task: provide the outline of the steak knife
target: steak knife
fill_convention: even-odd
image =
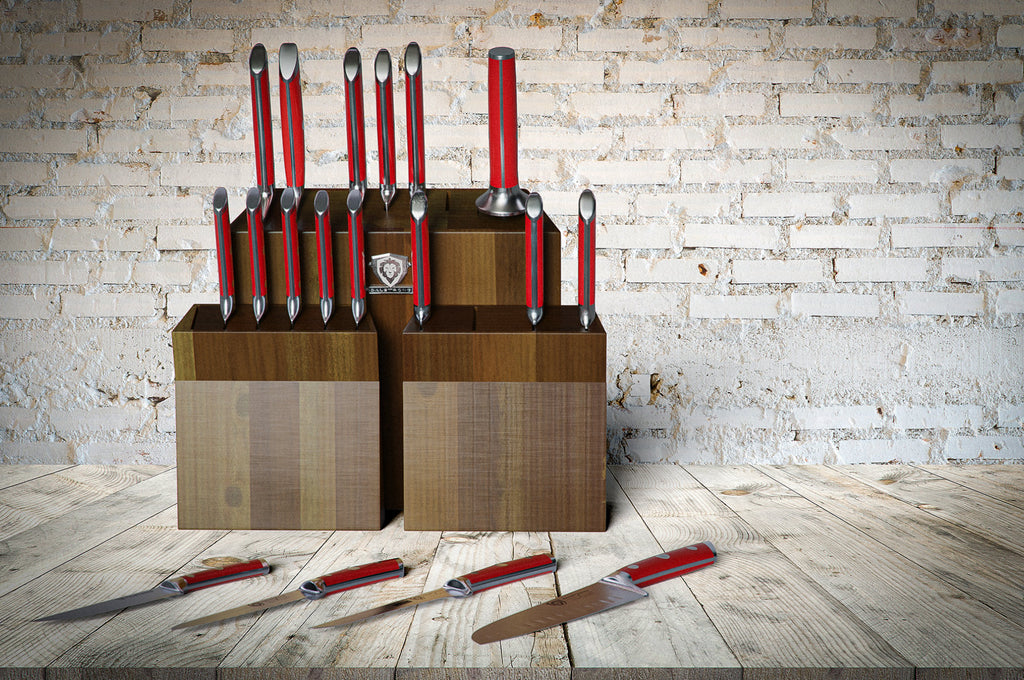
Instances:
[[[296,319],[301,309],[301,278],[299,266],[299,250],[297,217],[298,203],[300,194],[292,187],[288,187],[283,192],[280,201],[285,267],[286,307],[290,321],[293,327]]]
[[[269,75],[267,52],[263,44],[259,43],[252,48],[249,61],[254,134],[257,186],[260,192],[263,216],[267,215],[274,191],[274,170],[271,115],[270,106]]]
[[[366,168],[365,125],[362,86],[362,77],[360,53],[356,47],[347,49],[343,63],[343,72],[345,84],[346,117],[347,125],[348,149],[349,189],[358,189],[360,199],[364,198],[367,187]]]
[[[295,191],[296,206],[300,202],[304,186],[305,157],[303,111],[298,49],[295,43],[283,43],[280,48],[279,56],[281,121],[286,180],[286,185]]]
[[[422,191],[417,191],[412,197],[410,203],[410,216],[413,286],[413,292],[414,314],[421,329],[430,315],[429,227],[427,217],[427,201],[426,194]]]
[[[220,307],[225,327],[234,309],[235,298],[233,260],[230,227],[230,218],[228,208],[228,195],[225,188],[220,187],[215,190],[213,202],[220,299]]]
[[[320,189],[314,198],[315,227],[319,281],[320,307],[325,328],[333,312],[334,300],[334,283],[332,235],[329,211],[329,196],[327,191]]]
[[[408,147],[407,151],[409,171],[409,186],[410,196],[418,191],[425,191],[425,164],[422,53],[417,43],[413,42],[406,47],[404,58],[406,76],[407,142]]]
[[[595,280],[596,258],[595,231],[596,201],[593,193],[588,189],[581,193],[578,204],[579,211],[578,232],[578,294],[579,318],[584,330],[588,330],[596,315],[595,308]]]
[[[348,231],[350,266],[351,305],[354,321],[357,328],[363,317],[366,309],[365,261],[362,206],[363,200],[363,194],[357,187],[349,191],[346,203],[348,218]]]
[[[532,193],[527,197],[525,214],[526,268],[526,289],[527,317],[535,329],[543,315],[543,273],[544,269],[543,234],[543,206],[540,194]]]
[[[266,310],[267,304],[267,284],[264,228],[262,206],[262,196],[259,188],[253,187],[248,190],[246,204],[251,270],[251,275],[254,315],[258,326]]]
[[[386,211],[396,195],[396,152],[394,114],[392,69],[390,53],[385,49],[381,49],[377,54],[374,65],[376,88],[377,131],[380,190]]]

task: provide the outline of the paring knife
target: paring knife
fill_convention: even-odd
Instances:
[[[235,299],[233,261],[228,204],[228,195],[225,188],[221,187],[216,189],[213,198],[214,222],[216,238],[216,250],[218,265],[218,272],[220,299],[220,306],[225,327],[229,318],[233,312]]]
[[[425,191],[425,168],[422,57],[421,51],[417,43],[413,42],[406,47],[404,58],[406,82],[407,135],[409,174],[409,186],[410,196],[417,191]]]
[[[396,154],[392,70],[391,57],[387,50],[381,49],[376,56],[374,67],[376,90],[377,130],[380,189],[386,211],[396,195]]]
[[[712,543],[704,542],[658,555],[627,566],[593,584],[484,626],[473,633],[472,639],[479,644],[485,644],[535,632],[597,613],[648,596],[641,586],[649,586],[690,572],[715,563],[716,553]]]
[[[279,55],[281,120],[286,186],[295,190],[296,207],[300,201],[304,186],[304,133],[301,82],[298,51],[295,43],[283,43],[280,48]]]
[[[280,201],[285,264],[286,307],[292,327],[301,309],[301,278],[299,266],[299,251],[297,218],[299,193],[292,187],[287,187],[283,192]]]
[[[545,553],[494,565],[450,580],[441,588],[409,598],[393,602],[359,613],[314,626],[313,628],[335,627],[359,621],[380,614],[447,597],[464,598],[485,590],[528,578],[555,571],[557,565],[554,558]]]
[[[270,564],[262,558],[250,561],[237,563],[221,568],[204,570],[166,580],[153,589],[40,618],[35,621],[60,620],[90,617],[185,594],[196,590],[267,574],[270,570]]]
[[[378,562],[360,565],[337,571],[303,582],[297,590],[188,621],[173,626],[172,630],[212,623],[253,613],[304,599],[315,600],[340,592],[403,576],[405,572],[404,565],[400,559],[386,559]]]
[[[410,218],[413,284],[414,315],[418,322],[421,329],[430,315],[430,280],[429,257],[429,230],[427,216],[427,199],[424,191],[417,191],[410,199]]]
[[[535,329],[543,315],[543,262],[544,258],[543,245],[543,206],[541,198],[538,193],[531,193],[528,197],[526,203],[525,221],[526,293],[527,317]]]
[[[359,189],[359,197],[363,198],[367,189],[366,170],[366,157],[362,84],[360,54],[357,48],[352,47],[347,50],[343,62],[343,68],[345,84],[346,117],[347,123],[348,151],[349,189]]]
[[[596,315],[595,306],[595,279],[596,257],[595,232],[596,202],[593,193],[588,189],[581,193],[578,204],[579,212],[578,237],[578,294],[579,318],[584,330],[588,330]]]
[[[348,218],[349,252],[350,262],[351,306],[354,320],[357,328],[365,313],[366,305],[365,298],[366,294],[365,283],[365,256],[363,238],[363,227],[362,210],[363,194],[357,187],[349,191],[346,203]]]
[[[257,44],[252,49],[249,62],[252,102],[257,185],[261,195],[263,216],[267,214],[274,190],[274,171],[268,64],[267,53],[263,44]]]
[[[334,301],[333,251],[329,209],[329,197],[327,192],[321,189],[316,194],[314,200],[315,228],[316,236],[320,301],[320,307],[325,327],[333,313]]]
[[[264,243],[264,231],[261,190],[254,187],[248,190],[246,204],[249,244],[249,250],[251,265],[251,276],[254,314],[256,319],[257,328],[266,310],[267,304],[267,286],[266,263]]]

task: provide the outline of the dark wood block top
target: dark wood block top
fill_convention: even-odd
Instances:
[[[529,322],[525,305],[438,305],[431,308],[431,316],[421,330],[414,319],[406,327],[404,333],[475,333],[480,334],[504,333],[605,335],[604,330],[599,318],[595,318],[589,330],[584,330],[579,321],[578,307],[574,305],[545,306],[542,318],[535,329]]]

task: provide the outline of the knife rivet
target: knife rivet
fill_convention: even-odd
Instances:
[[[658,555],[655,557],[662,559],[670,559],[670,556],[667,554],[663,554],[665,553]]]
[[[636,570],[634,569],[639,569],[639,565],[635,564],[634,564],[627,566],[627,569],[631,569]]]

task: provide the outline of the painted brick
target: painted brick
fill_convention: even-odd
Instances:
[[[886,463],[890,462],[913,463],[926,463],[929,459],[930,444],[927,440],[911,439],[901,439],[895,440],[876,439],[872,440],[848,440],[840,441],[838,445],[839,464]]]
[[[761,56],[753,59],[730,63],[726,68],[726,78],[729,82],[738,83],[771,83],[776,84],[811,83],[814,77],[815,65],[813,61],[779,60],[764,60]]]
[[[144,51],[203,52],[217,52],[231,54],[234,50],[234,40],[232,31],[223,29],[199,29],[157,28],[145,27],[142,32],[141,44]]]
[[[877,29],[873,27],[839,26],[786,26],[783,44],[786,49],[833,49],[837,50],[848,49],[866,50],[875,48],[877,37]]]
[[[1020,0],[936,0],[933,4],[935,13],[943,16],[947,14],[985,15],[1002,16],[1019,14],[1021,10]]]
[[[705,408],[697,408],[694,412],[685,414],[681,419],[680,427],[684,429],[694,429],[710,427],[719,427],[745,429],[771,429],[775,427],[778,415],[776,411],[757,407],[731,408]]]
[[[928,261],[924,258],[892,258],[880,257],[874,258],[868,257],[846,258],[835,258],[835,281],[840,282],[865,282],[928,281]]]
[[[557,50],[561,48],[563,39],[563,29],[559,26],[516,28],[490,25],[485,25],[478,28],[474,27],[470,28],[470,35],[474,46],[478,46],[485,51],[496,45],[506,46],[516,50],[518,58],[520,52],[531,50]]]
[[[734,260],[732,266],[732,282],[744,284],[749,283],[810,283],[824,280],[821,261],[816,260]]]
[[[6,226],[0,228],[0,252],[24,252],[42,250],[50,240],[50,229],[38,227],[20,227]]]
[[[22,153],[39,154],[62,153],[76,153],[85,149],[87,142],[87,130],[35,129],[22,129],[0,128],[0,148],[6,153]]]
[[[998,47],[1019,49],[1024,48],[1024,26],[1018,24],[1014,25],[1000,25],[997,30],[996,43]]]
[[[1002,435],[989,435],[987,436],[951,436],[947,438],[944,453],[946,458],[952,460],[1013,460],[1024,459],[1024,439],[1018,436]]]
[[[36,112],[34,102],[28,97],[20,97],[16,98],[10,98],[0,99],[0,119],[13,124],[19,124],[30,123]]]
[[[269,27],[253,26],[249,44],[263,43],[268,49],[272,71],[276,71],[277,67],[273,63],[276,59],[278,49],[281,44],[288,42],[295,42],[305,54],[321,51],[342,52],[348,47],[352,46],[353,33],[345,26],[323,28],[303,26]],[[304,75],[307,67],[317,61],[312,59],[305,59],[299,64]],[[339,81],[343,78],[340,68],[335,76]],[[276,78],[272,78],[273,86],[277,86]],[[428,29],[433,29],[433,26],[424,26]],[[380,47],[393,47],[390,44],[386,45]]]
[[[154,315],[159,306],[155,296],[147,293],[94,293],[87,294],[67,293],[62,296],[62,314],[73,317],[149,317]]]
[[[0,462],[18,464],[69,464],[75,462],[72,446],[69,442],[29,441],[5,441],[0,451]]]
[[[0,295],[0,318],[9,319],[21,319],[25,320],[50,318],[54,313],[56,305],[54,300],[46,297],[41,298],[34,295]]]
[[[827,61],[826,66],[827,78],[830,83],[919,83],[921,75],[921,64],[915,60],[885,59],[838,59]]]
[[[532,15],[540,11],[547,16],[576,17],[590,17],[599,13],[602,9],[600,0],[510,0],[508,7],[511,12],[520,15]]]
[[[883,151],[916,150],[924,148],[926,135],[925,128],[907,128],[875,127],[863,126],[853,130],[833,129],[830,133],[831,137],[841,146],[849,150],[874,150]]]
[[[663,463],[677,459],[679,448],[674,439],[651,438],[631,438],[623,440],[627,450],[625,460],[632,463]]]
[[[213,120],[237,115],[242,112],[242,107],[248,104],[236,96],[193,96],[181,97],[164,95],[159,97],[148,110],[147,117],[153,120]]]
[[[995,103],[994,112],[996,116],[1007,117],[1013,119],[1020,120],[1024,115],[1024,97],[1015,96],[1011,93],[1004,92],[1000,91],[995,93]]]
[[[244,69],[239,67],[239,63],[230,62],[221,64],[205,64],[201,63],[196,66],[193,79],[196,86],[200,88],[211,87],[229,87],[241,89],[249,86],[248,77]],[[303,83],[323,82],[323,79],[316,79],[311,72],[316,70],[311,67],[323,62],[303,59],[301,66]]]
[[[17,220],[42,219],[90,219],[96,216],[97,205],[92,197],[84,196],[11,196],[3,210],[8,219]]]
[[[157,230],[156,245],[158,250],[163,251],[186,250],[212,250],[215,246],[214,235],[208,225],[190,225],[160,224]],[[242,196],[236,198],[229,190],[229,206],[237,208],[242,205]],[[347,188],[347,179],[345,184]]]
[[[947,280],[976,282],[981,281],[1017,281],[1024,280],[1024,257],[998,256],[1000,257],[945,257],[942,261],[942,277]]]
[[[524,126],[519,127],[519,150],[544,149],[588,151],[601,155],[607,153],[615,141],[611,130],[606,128],[593,128],[585,130],[563,129],[555,129],[547,127]],[[676,143],[685,143],[686,133],[680,132],[677,136]],[[486,138],[486,126],[480,126],[484,136]],[[678,148],[700,148],[702,147],[681,146]],[[486,148],[486,139],[481,147]]]
[[[604,161],[586,160],[578,163],[575,167],[575,175],[580,178],[581,184],[664,184],[672,181],[674,172],[673,164],[665,161]]]
[[[359,17],[390,16],[391,10],[387,0],[311,0],[304,5],[312,12],[332,17]],[[276,6],[280,0],[257,0],[270,7]],[[234,4],[237,0],[212,0],[221,4],[229,3]]]
[[[116,220],[162,220],[168,215],[174,215],[177,220],[199,220],[207,217],[203,207],[203,198],[199,196],[180,197],[168,196],[141,196],[117,199],[111,204],[110,217]]]
[[[598,28],[593,30],[580,33],[577,39],[577,49],[581,52],[599,52],[603,53],[660,51],[668,47],[669,43],[667,37],[656,32],[639,29],[610,29]]]
[[[196,187],[200,186],[215,187],[251,187],[254,181],[254,169],[250,163],[198,163],[184,162],[182,163],[168,163],[163,165],[160,172],[160,185],[165,186],[179,186]]]
[[[127,261],[119,260],[106,260],[99,265],[99,281],[103,284],[126,284],[131,281],[132,263]]]
[[[879,302],[877,296],[868,294],[838,293],[814,293],[794,292],[791,296],[791,308],[794,315],[802,315],[824,317],[879,317]]]
[[[676,94],[672,96],[673,106],[677,115],[685,117],[696,116],[759,116],[764,114],[768,97],[759,93],[723,93],[721,94]]]
[[[814,216],[820,217],[831,216],[836,209],[835,195],[830,192],[816,192],[812,193],[798,192],[778,192],[776,193],[749,193],[744,195],[742,213],[744,217],[791,217]]]
[[[75,462],[79,464],[94,464],[100,461],[107,461],[116,465],[138,465],[142,464],[165,465],[174,465],[176,448],[174,443],[132,443],[100,441],[95,441],[76,446],[75,457]]]
[[[82,408],[66,410],[51,410],[47,416],[51,427],[59,435],[70,435],[85,432],[111,432],[123,430],[138,430],[149,416],[149,409],[138,406],[99,406],[91,408]]]
[[[29,262],[11,261],[1,261],[0,266],[0,281],[6,284],[55,285],[83,285],[87,282],[89,274],[89,267],[86,263],[61,261],[33,261]]]
[[[119,31],[104,32],[100,31],[78,31],[36,35],[32,35],[30,51],[38,55],[63,56],[75,56],[98,55],[108,56],[127,55],[131,38],[127,32]]]
[[[1024,314],[1024,291],[1020,290],[1005,290],[999,292],[996,297],[996,310],[997,314]]]
[[[590,118],[647,115],[656,114],[666,108],[666,99],[662,93],[573,93],[569,98],[570,107],[581,117]]]
[[[135,120],[137,116],[136,106],[137,102],[134,97],[116,96],[109,96],[102,98],[96,97],[78,98],[66,100],[49,100],[45,109],[42,113],[45,120],[57,122],[80,122],[93,123]]]
[[[143,83],[146,87],[162,89],[176,88],[182,83],[183,77],[182,67],[175,63],[121,64],[102,63],[86,65],[85,81],[88,88],[139,88]]]
[[[10,186],[34,186],[42,184],[49,178],[49,164],[44,162],[22,161],[14,162],[0,162],[0,184]]]
[[[682,160],[681,165],[681,180],[684,184],[689,183],[761,183],[770,181],[772,173],[771,161],[766,159],[740,160],[728,160],[723,159],[710,161],[700,160]]]
[[[798,224],[789,226],[789,248],[802,248],[825,249],[839,248],[846,249],[873,249],[878,247],[881,228],[877,225],[867,225],[845,224],[841,225],[821,224]]]
[[[1010,149],[1019,148],[1024,140],[1019,125],[995,125],[976,124],[972,125],[941,125],[940,130],[940,140],[942,145],[948,148],[991,148],[1000,147],[1004,149]]]
[[[600,85],[604,83],[604,62],[597,60],[586,60],[582,59],[565,61],[517,59],[517,82],[524,84],[539,84],[547,86],[557,84],[569,84],[573,85],[590,84]],[[477,82],[486,82],[486,69],[481,61],[480,75],[467,80]],[[425,72],[424,77],[428,77],[429,73]]]
[[[468,0],[464,2],[460,0],[405,0],[403,9],[411,16],[439,18],[450,18],[466,16],[485,16],[492,5],[484,0]]]
[[[977,49],[981,48],[983,43],[981,32],[977,27],[958,27],[940,28],[933,27],[929,28],[893,29],[893,48],[902,51],[957,51]]]
[[[875,108],[873,95],[869,94],[843,93],[798,93],[784,92],[779,95],[780,107],[780,115],[784,117],[801,117],[805,116],[820,117],[841,117],[846,116],[861,117],[870,115]]]
[[[811,0],[721,0],[720,9],[721,16],[726,19],[754,18],[759,19],[793,19],[808,18],[812,17]]]
[[[679,294],[671,294],[654,291],[631,292],[623,291],[607,291],[599,289],[596,293],[596,306],[602,314],[636,316],[634,315],[678,316],[681,298]]]
[[[645,283],[711,283],[718,277],[719,265],[714,261],[696,258],[674,259],[658,259],[627,257],[625,269],[625,279],[630,282]]]
[[[897,300],[901,313],[911,315],[960,316],[978,316],[984,311],[984,298],[983,294],[967,293],[951,293],[916,291],[905,291],[897,294]]]
[[[997,159],[997,166],[996,175],[1001,178],[1013,180],[1019,180],[1024,179],[1024,157],[1016,156],[1002,156]]]
[[[788,149],[810,149],[817,148],[820,144],[818,131],[814,126],[794,125],[761,124],[759,125],[738,125],[726,127],[724,134],[726,142],[729,146],[741,149],[754,149],[771,150],[783,148]]]
[[[938,428],[952,430],[967,428],[976,430],[983,425],[983,408],[978,405],[947,405],[931,406],[909,405],[898,405],[893,408],[894,422],[896,427],[902,429],[925,429]]]
[[[619,84],[624,85],[632,85],[654,83],[673,83],[678,84],[701,83],[707,82],[710,76],[711,70],[709,62],[704,60],[691,59],[673,60],[661,62],[655,62],[624,59],[619,67]]]
[[[956,246],[975,247],[982,245],[984,232],[982,225],[977,225],[950,223],[945,224],[935,223],[933,224],[897,224],[891,226],[891,239],[893,248],[944,247],[952,247]]]
[[[56,186],[149,186],[151,182],[150,170],[146,167],[141,167],[137,164],[101,163],[91,162],[87,163],[77,163],[58,166],[56,172]]]
[[[99,132],[99,149],[107,153],[126,152],[149,152],[153,153],[166,152],[188,152],[193,141],[188,136],[177,130],[164,130],[156,129],[144,130],[110,129]]]
[[[961,158],[951,158],[949,159],[893,159],[890,164],[890,177],[892,182],[911,182],[923,184],[934,183],[946,184],[972,176],[981,176],[991,169],[991,163],[983,159]]]
[[[634,18],[703,18],[708,16],[709,4],[708,0],[623,0],[619,9],[623,16]]]
[[[673,233],[673,227],[663,224],[639,224],[621,225],[614,224],[610,225],[599,225],[596,234],[596,242],[602,250],[611,248],[626,249],[640,248],[645,249],[671,249],[675,244]]]
[[[829,159],[786,159],[785,164],[786,179],[796,182],[867,182],[874,183],[878,181],[879,175],[878,167],[874,161],[864,160]]]
[[[386,48],[400,54],[410,42],[417,42],[423,51],[428,54],[432,51],[451,44],[458,44],[455,38],[455,24],[432,24],[418,23],[406,25],[368,24],[361,27],[361,45],[356,45],[368,52],[375,51],[381,48]]]
[[[1009,224],[995,224],[996,240],[999,245],[1011,247],[1016,246],[1024,246],[1024,225],[1011,223]],[[980,241],[980,234],[983,228],[981,225],[976,225],[975,229],[979,234]]]
[[[767,49],[770,44],[769,33],[767,29],[751,29],[727,26],[725,27],[682,27],[678,29],[679,40],[683,50],[731,49],[738,50],[759,51]]]
[[[1021,82],[1023,73],[1021,59],[1005,59],[989,61],[969,61],[935,62],[932,67],[931,74],[931,83],[938,84],[956,85],[964,83],[989,83],[993,84],[1014,83]]]
[[[0,406],[0,428],[6,429],[25,430],[34,428],[38,419],[39,413],[36,409],[12,406]]]
[[[690,223],[685,226],[683,236],[683,246],[690,248],[706,247],[711,248],[731,248],[772,249],[778,245],[779,240],[777,227],[765,224],[749,224],[733,225]]]
[[[954,215],[966,215],[981,214],[985,215],[1000,214],[1012,214],[1024,211],[1024,192],[1009,190],[962,190],[953,196],[951,200],[951,210]]]
[[[689,304],[689,317],[694,318],[725,319],[767,319],[779,317],[781,300],[778,295],[707,295],[691,294]]]
[[[849,205],[849,217],[854,218],[881,217],[926,217],[940,214],[939,195],[933,193],[909,194],[866,194],[849,196],[847,200]]]
[[[157,21],[165,21],[171,18],[173,10],[173,0],[153,0],[143,3],[132,0],[81,0],[79,11],[82,20],[87,22],[98,21],[138,21],[142,22]]]
[[[707,130],[697,126],[673,126],[669,127],[639,126],[630,126],[623,131],[623,140],[627,147],[633,149],[683,149],[692,150],[713,148],[714,138]],[[570,131],[559,130],[551,132],[556,136],[566,136]],[[521,140],[526,135],[521,133]]]
[[[22,43],[21,36],[16,33],[2,31],[0,34],[0,57],[6,58],[9,57],[16,57],[20,55],[22,48]]]
[[[1007,404],[998,406],[997,427],[1002,428],[1024,428],[1024,404]]]
[[[189,285],[193,281],[192,266],[187,262],[168,261],[140,262],[135,264],[132,271],[131,280],[137,284],[146,285],[163,285],[180,286]]]
[[[981,114],[981,104],[979,95],[955,93],[940,93],[930,94],[920,98],[916,95],[893,94],[889,100],[889,109],[892,116],[902,118],[923,116],[927,117],[973,115]]]
[[[859,429],[880,428],[883,423],[883,416],[880,408],[873,406],[849,406],[797,407],[793,409],[793,418],[796,429],[803,430],[838,429]]]
[[[726,192],[718,191],[716,192],[691,192],[684,194],[660,194],[642,193],[636,200],[636,208],[638,216],[653,217],[668,215],[674,218],[690,216],[709,217],[723,216],[729,212],[731,203],[736,200],[736,196]]]
[[[181,318],[194,304],[216,304],[218,300],[217,292],[213,291],[203,293],[168,293],[166,296],[167,314],[168,318],[174,319]]]
[[[148,244],[150,237],[141,230],[135,230],[127,231],[123,229],[97,226],[71,227],[60,225],[54,229],[49,241],[49,248],[56,252],[65,251],[98,251],[121,252],[138,252],[144,250]]]
[[[827,0],[826,9],[828,16],[839,17],[858,17],[863,20],[876,18],[891,17],[906,19],[912,19],[917,17],[917,0]]]

